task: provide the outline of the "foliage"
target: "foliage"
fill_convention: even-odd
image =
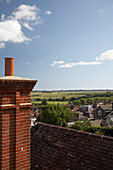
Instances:
[[[87,103],[87,100],[82,98],[80,100],[80,104],[83,105]]]
[[[66,97],[64,95],[62,98],[62,101],[66,101]]]
[[[81,105],[80,100],[75,100],[73,101],[74,105],[80,105],[80,103]]]
[[[91,126],[84,128],[81,129],[81,126],[77,126],[73,125],[72,127],[71,125],[71,128],[79,130],[83,130],[87,132],[98,134],[100,135],[111,136],[113,137],[113,127],[107,127],[95,126],[93,127]]]
[[[36,103],[36,101],[40,101],[41,104],[42,100],[46,99],[48,101],[46,102],[51,101],[59,101],[59,104],[62,100],[63,101],[67,102],[66,101],[70,103],[74,103],[76,105],[83,105],[87,103],[92,104],[100,102],[102,102],[107,103],[105,102],[111,103],[109,102],[113,101],[113,92],[111,91],[82,91],[83,90],[78,91],[74,90],[76,91],[50,91],[36,92],[32,92],[31,95],[31,101],[32,103]]]
[[[66,126],[68,122],[72,121],[74,118],[73,113],[65,107],[60,105],[61,104],[56,104],[58,105],[49,105],[43,106],[41,107],[41,111],[40,115],[37,119],[37,121],[38,121],[50,124],[61,126]]]
[[[87,103],[92,104],[94,103],[94,99],[92,98],[88,98],[87,101]]]
[[[91,127],[91,123],[87,118],[86,120],[80,121],[81,120],[76,121],[74,125],[72,126],[71,127],[71,128],[79,130],[83,130],[83,131],[90,127]]]
[[[45,99],[42,100],[42,105],[47,105],[47,100]]]

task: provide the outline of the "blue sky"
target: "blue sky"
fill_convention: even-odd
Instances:
[[[7,56],[11,56],[15,58],[15,75],[17,76],[30,78],[39,80],[36,86],[35,89],[40,90],[84,89],[113,89],[113,80],[112,76],[113,72],[113,0],[43,0],[21,0],[17,1],[13,0],[0,0],[0,76],[4,76],[4,58]]]

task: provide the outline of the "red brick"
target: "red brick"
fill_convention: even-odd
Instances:
[[[0,169],[3,170],[7,169],[8,170],[12,170],[17,169],[15,170],[25,169],[29,170],[30,168],[30,110],[29,112],[30,105],[18,105],[21,103],[30,103],[30,92],[35,84],[37,82],[35,81],[14,80],[0,80],[0,105],[4,105],[13,104],[13,106],[6,106],[4,107],[0,106],[0,157]],[[23,146],[24,150],[21,150]]]

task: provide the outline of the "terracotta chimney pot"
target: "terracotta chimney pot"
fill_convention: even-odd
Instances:
[[[6,57],[8,58],[5,58],[5,76],[14,76],[14,58],[10,57]]]

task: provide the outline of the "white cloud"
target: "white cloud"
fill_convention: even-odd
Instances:
[[[82,61],[73,63],[66,63],[62,60],[63,61],[55,61],[50,65],[53,66],[57,66],[61,68],[70,68],[76,66],[83,66],[86,65],[84,66],[93,65],[98,65],[102,63],[102,62],[95,61],[87,62]]]
[[[63,68],[70,68],[76,66],[83,66],[86,65],[84,66],[88,65],[86,66],[91,65],[98,65],[102,63],[102,62],[93,61],[89,62],[85,62],[81,61],[82,62],[71,63],[67,63],[63,65],[58,66],[58,67]]]
[[[61,65],[59,64],[64,64],[65,63],[62,59],[61,61],[55,61],[50,65],[52,66]]]
[[[5,17],[5,15],[3,13],[1,16],[1,21],[3,21]]]
[[[104,52],[98,57],[96,57],[96,61],[97,61],[101,60],[99,61],[107,60],[113,60],[113,49],[111,50],[109,50]]]
[[[51,15],[53,13],[49,10],[48,9],[45,13],[48,15]]]
[[[5,47],[6,44],[3,42],[1,42],[0,45],[0,49],[2,48],[6,48]]]
[[[28,23],[23,23],[23,26],[31,31],[35,30],[31,27],[30,27]]]
[[[32,6],[23,4],[21,5],[17,8],[15,12],[12,12],[12,16],[9,17],[12,18],[13,18],[17,20],[22,20],[31,21],[35,21],[37,18],[37,12],[41,10],[34,5]]]
[[[3,22],[0,22],[0,42],[8,42],[10,41],[16,43],[21,43],[25,41],[29,41],[30,39],[26,37],[23,33],[21,29],[21,26],[18,21],[14,20],[7,20]]]
[[[102,9],[101,9],[98,11],[100,15],[104,13],[106,11]]]
[[[32,37],[35,39],[41,38],[40,37],[40,35],[37,35]]]
[[[34,5],[33,6],[22,4],[13,12],[11,16],[8,16],[5,20],[5,15],[3,14],[1,15],[0,30],[0,43],[5,44],[7,42],[19,43],[31,41],[31,39],[25,36],[22,30],[22,25],[31,31],[35,30],[29,25],[34,25],[42,23],[41,17],[38,15],[37,17],[37,13],[41,10]]]

